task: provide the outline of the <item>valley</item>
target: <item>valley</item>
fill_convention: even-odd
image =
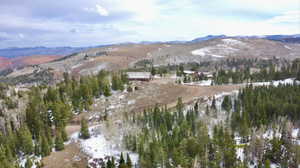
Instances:
[[[10,160],[15,163],[8,168],[19,166],[54,168],[95,168],[115,166],[150,168],[155,167],[215,167],[221,164],[224,168],[237,167],[252,167],[269,164],[273,167],[283,168],[287,165],[291,166],[299,165],[299,125],[297,111],[299,107],[300,49],[299,44],[274,41],[256,38],[235,38],[221,37],[199,42],[189,42],[180,44],[164,43],[142,44],[121,44],[90,49],[66,56],[36,56],[20,58],[22,66],[2,71],[0,102],[0,128],[3,133],[0,137],[0,144],[7,145],[0,149],[0,154],[10,157],[1,161],[7,167]],[[129,75],[135,73],[150,74],[150,78],[144,77],[137,80]],[[286,90],[290,96],[286,96],[282,90]],[[285,150],[278,150],[281,146]]]

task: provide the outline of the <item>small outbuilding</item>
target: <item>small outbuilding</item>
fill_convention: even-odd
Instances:
[[[152,78],[152,76],[150,72],[127,72],[128,79],[131,80],[146,81],[150,81]]]

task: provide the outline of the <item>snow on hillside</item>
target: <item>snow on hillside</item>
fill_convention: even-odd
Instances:
[[[222,40],[225,44],[229,45],[236,46],[240,45],[241,46],[247,45],[246,44],[238,40],[234,39],[224,39]]]
[[[125,150],[122,149],[121,144],[115,144],[107,139],[106,138],[101,132],[100,128],[100,124],[89,128],[89,133],[90,131],[91,137],[88,139],[84,140],[79,138],[79,132],[74,133],[71,137],[68,143],[75,142],[75,143],[79,143],[82,151],[90,157],[89,161],[88,161],[90,165],[96,165],[100,168],[102,162],[106,162],[108,158],[113,156],[114,157],[118,160],[122,151],[125,158],[127,153],[130,155],[131,160],[133,164],[134,165],[138,163],[138,155],[132,152]]]
[[[210,47],[207,47],[203,48],[191,51],[192,56],[193,55],[197,55],[202,57],[206,56],[217,57],[215,58],[220,58],[224,57],[224,56],[216,54],[212,54],[215,53],[212,51],[216,49],[217,48]],[[229,49],[228,47],[227,49]]]
[[[243,48],[247,46],[246,44],[238,40],[234,39],[223,39],[222,41],[223,43],[212,46],[202,48],[191,51],[192,56],[193,55],[204,56],[209,56],[219,58],[226,57],[222,55],[229,55],[240,50],[240,46],[241,47]]]
[[[198,50],[193,50],[191,53],[194,55],[205,56],[206,54],[206,53],[210,52],[210,50],[207,46],[206,48],[196,49]]]
[[[211,85],[213,81],[211,80],[204,80],[196,82],[184,83],[184,85],[190,85],[205,86],[211,86]]]
[[[293,48],[288,47],[290,46],[284,45],[285,48],[291,50]]]
[[[274,81],[268,82],[256,82],[252,84],[255,86],[267,86],[272,85],[277,87],[279,84],[284,85],[290,84],[288,85],[290,85],[294,83],[295,82],[297,83],[295,84],[300,84],[300,81],[297,81],[293,78],[289,78],[287,79]]]
[[[31,168],[38,168],[38,165],[40,165],[42,158],[41,156],[36,156],[33,155],[29,156],[23,156],[19,158],[19,166],[21,167],[25,167],[26,163],[28,158],[31,159],[32,163],[33,164]]]

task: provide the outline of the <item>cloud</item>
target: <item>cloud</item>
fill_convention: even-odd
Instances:
[[[84,8],[85,11],[90,12],[97,13],[101,16],[109,16],[109,14],[108,10],[101,6],[102,5],[96,4],[95,8],[87,8],[89,7]]]
[[[96,8],[98,13],[102,16],[108,16],[109,14],[109,12],[103,7],[98,4],[97,3]]]
[[[283,15],[276,16],[270,19],[269,22],[272,23],[296,23],[300,24],[300,11],[289,11],[282,14]]]
[[[19,32],[18,36],[21,40],[22,39],[25,37],[24,34],[20,33]]]
[[[0,38],[7,39],[4,43],[0,43],[0,47],[25,46],[43,45],[52,46],[67,45],[82,46],[124,42],[129,41],[159,40],[163,41],[172,40],[188,40],[200,36],[211,34],[246,35],[281,34],[300,34],[299,17],[300,0],[294,0],[212,0],[208,1],[200,0],[91,0],[72,0],[46,1],[26,0],[26,3],[19,3],[19,0],[0,0],[0,33]]]

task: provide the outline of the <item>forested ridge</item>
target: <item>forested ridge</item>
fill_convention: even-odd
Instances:
[[[88,110],[93,103],[94,99],[103,96],[110,96],[113,90],[125,90],[124,84],[129,84],[125,73],[110,73],[102,70],[98,75],[94,76],[81,77],[79,81],[71,77],[66,72],[64,75],[64,81],[54,86],[47,86],[41,85],[37,87],[32,87],[28,93],[22,93],[28,96],[28,103],[26,107],[26,113],[19,128],[16,128],[13,123],[7,122],[7,130],[0,133],[0,165],[6,168],[15,168],[19,167],[18,158],[23,157],[28,157],[24,168],[31,168],[32,162],[29,156],[47,156],[54,150],[59,151],[64,149],[64,144],[68,139],[65,127],[73,116],[84,111]],[[82,133],[86,132],[87,125],[82,129]],[[88,135],[82,135],[82,138],[88,138]],[[84,125],[86,121],[82,121],[82,125]],[[9,99],[4,96],[5,99]],[[42,165],[38,165],[40,168]]]
[[[275,64],[272,62],[268,62],[262,65],[257,66],[257,71],[253,72],[251,72],[251,67],[255,67],[255,66],[251,64],[238,68],[237,69],[238,65],[234,66],[237,70],[233,71],[230,69],[219,69],[214,75],[214,84],[223,84],[234,83],[232,84],[247,82],[261,82],[277,80],[281,80],[289,78],[295,78],[300,79],[300,60],[295,60],[292,62],[286,62],[279,64]],[[236,62],[232,61],[233,63],[231,64],[235,65]]]
[[[142,128],[139,133],[128,134],[125,139],[125,143],[129,149],[138,153],[140,158],[139,162],[141,167],[149,168],[154,167],[198,167],[219,168],[246,167],[255,166],[259,168],[269,168],[271,164],[278,165],[282,167],[297,167],[300,163],[300,148],[291,135],[291,128],[287,126],[292,123],[295,124],[299,121],[300,93],[300,85],[287,85],[256,87],[251,85],[239,91],[238,97],[230,96],[225,96],[221,105],[222,110],[226,112],[229,118],[225,122],[213,126],[207,124],[200,115],[199,104],[195,103],[193,108],[184,108],[180,99],[179,99],[176,110],[158,106],[153,109],[147,110],[141,115],[131,118],[131,121]],[[214,100],[212,104],[206,108],[205,114],[213,117],[218,114]],[[271,138],[266,138],[264,133],[272,130]],[[279,135],[275,136],[277,130]],[[242,154],[237,153],[242,150]],[[279,127],[273,127],[274,124]],[[259,131],[261,136],[257,135]]]

